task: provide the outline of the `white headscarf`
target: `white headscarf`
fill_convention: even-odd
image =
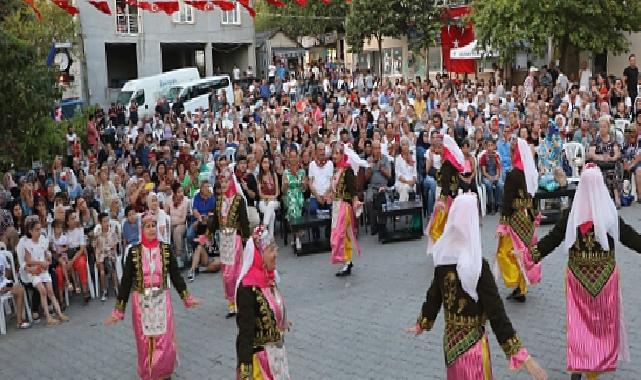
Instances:
[[[538,182],[539,176],[534,160],[533,154],[529,145],[526,140],[519,138],[517,140],[517,145],[523,167],[518,169],[523,170],[525,177],[527,189],[528,193],[534,197],[538,188]]]
[[[469,192],[455,198],[451,206],[443,234],[433,247],[432,252],[435,266],[451,265],[456,264],[457,272],[464,291],[477,302],[478,296],[476,289],[482,267],[482,251],[477,200],[476,194]]]
[[[361,159],[355,151],[348,145],[344,145],[344,150],[343,152],[348,158],[347,162],[349,163],[353,170],[356,175],[360,166],[365,168],[370,166],[366,160]]]
[[[619,219],[615,204],[610,197],[603,178],[601,171],[598,167],[594,166],[584,170],[581,176],[568,219],[564,244],[564,249],[569,250],[574,244],[576,240],[576,232],[578,227],[585,222],[592,221],[596,239],[604,250],[609,250],[610,248],[607,236],[609,234],[615,241],[619,240]]]

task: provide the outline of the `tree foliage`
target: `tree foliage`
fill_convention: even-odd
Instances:
[[[375,38],[378,46],[379,56],[382,56],[382,38],[385,37],[397,38],[405,34],[407,29],[398,27],[406,20],[403,15],[399,12],[399,0],[353,0],[345,22],[345,39],[352,52],[360,52],[365,41],[370,41]],[[383,71],[383,62],[381,58],[379,63],[379,67],[381,74]]]
[[[471,17],[475,25],[476,36],[480,44],[484,46],[490,45],[501,53],[504,59],[511,59],[517,51],[522,49],[539,52],[547,46],[548,37],[552,37],[563,61],[569,47],[601,53],[606,50],[616,53],[624,51],[630,46],[625,33],[641,30],[641,2],[626,0],[522,0],[518,1],[508,0],[473,0],[472,5],[474,11]]]
[[[0,102],[3,106],[3,111],[0,115],[0,137],[5,148],[0,150],[0,167],[25,167],[30,166],[32,160],[48,159],[52,152],[59,153],[64,145],[65,129],[52,120],[50,113],[56,101],[60,99],[61,93],[57,83],[57,70],[46,66],[47,53],[54,39],[72,41],[74,37],[72,18],[45,1],[35,1],[43,17],[42,21],[37,20],[32,9],[21,1],[7,0],[0,13],[0,66],[3,70],[0,80]]]
[[[276,7],[264,1],[256,4],[257,16],[255,20],[255,27],[258,32],[273,29],[279,29],[284,31],[288,35],[294,38],[305,36],[313,36],[333,31],[342,31],[345,17],[349,9],[349,4],[344,0],[335,0],[329,1],[326,5],[323,1],[317,0],[309,0],[305,6],[299,6],[294,0],[285,1],[285,7]]]

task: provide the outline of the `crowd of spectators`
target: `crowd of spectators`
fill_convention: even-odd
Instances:
[[[506,85],[500,73],[486,80],[438,73],[433,81],[422,78],[380,78],[367,71],[348,73],[339,63],[318,63],[303,71],[289,70],[278,63],[267,78],[242,87],[235,83],[233,105],[221,91],[211,91],[209,109],[184,113],[179,102],[160,98],[153,117],[140,117],[136,104],[114,105],[107,110],[98,110],[87,121],[87,145],[82,146],[76,131],[68,130],[66,154],[54,157],[49,165],[28,171],[6,171],[0,185],[0,239],[13,254],[20,279],[8,279],[9,272],[0,274],[0,292],[11,291],[20,302],[28,295],[35,320],[42,314],[51,325],[68,319],[62,312],[76,293],[85,302],[90,302],[92,283],[103,302],[116,287],[118,259],[126,247],[139,241],[139,213],[149,210],[157,216],[160,240],[171,243],[191,281],[202,266],[213,272],[221,266],[215,254],[215,238],[207,226],[222,190],[218,174],[231,165],[247,203],[249,223],[267,225],[271,233],[303,214],[314,214],[332,208],[333,152],[338,144],[348,144],[371,165],[357,173],[357,186],[365,205],[365,219],[374,235],[385,227],[377,212],[389,200],[422,199],[425,215],[431,215],[437,196],[443,134],[450,134],[461,146],[466,159],[459,186],[464,191],[484,191],[488,213],[495,213],[501,206],[504,178],[512,168],[510,150],[515,137],[526,138],[535,153],[541,176],[540,187],[550,190],[565,185],[564,178],[573,176],[576,164],[590,159],[603,168],[608,187],[618,206],[630,203],[632,183],[641,193],[641,97],[637,97],[639,78],[634,55],[630,55],[630,66],[620,75],[592,74],[583,63],[579,72],[568,76],[553,67],[531,68],[523,84]],[[581,146],[582,157],[566,147],[573,142]],[[20,314],[17,325],[29,327]],[[58,318],[49,313],[49,302]],[[8,266],[0,260],[0,272]],[[297,234],[292,244],[300,244]]]

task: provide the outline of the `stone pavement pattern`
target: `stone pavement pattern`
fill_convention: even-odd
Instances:
[[[336,278],[327,254],[296,258],[289,247],[281,248],[279,259],[281,283],[293,327],[286,337],[292,379],[314,380],[319,379],[444,379],[444,365],[442,347],[442,312],[433,330],[415,338],[402,330],[414,324],[433,271],[432,260],[425,255],[426,240],[381,245],[362,231],[363,256],[356,258],[353,275],[345,279]],[[136,353],[128,309],[125,321],[113,327],[104,327],[101,322],[109,315],[115,301],[112,296],[105,304],[95,300],[85,307],[76,299],[68,311],[72,322],[53,328],[38,325],[28,330],[17,332],[11,319],[8,335],[0,337],[0,379],[136,379]],[[197,310],[184,310],[177,296],[173,294],[180,362],[172,379],[235,379],[235,321],[224,319],[226,308],[219,274],[202,274],[190,286],[190,291],[204,302]],[[542,283],[531,291],[526,304],[506,303],[508,314],[529,351],[547,368],[551,379],[567,379],[565,372],[565,305],[563,280],[566,256],[559,249],[544,261]],[[617,258],[622,274],[622,286],[632,361],[621,364],[616,375],[605,375],[602,379],[641,379],[641,320],[639,284],[641,257],[617,244]],[[511,372],[494,336],[490,334],[495,379],[527,379],[526,372]],[[492,259],[496,248],[494,232],[498,217],[486,217],[482,227],[485,258]],[[636,229],[641,231],[641,208],[636,205],[621,212],[624,219]],[[508,293],[501,282],[499,289],[503,297]]]

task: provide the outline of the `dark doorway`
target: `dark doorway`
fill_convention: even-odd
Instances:
[[[166,72],[171,70],[189,67],[197,67],[202,78],[205,73],[205,64],[204,60],[205,56],[204,51],[204,45],[196,44],[161,44],[162,64],[162,71]]]
[[[117,44],[107,43],[105,45],[105,52],[107,67],[108,88],[120,89],[128,80],[135,79],[138,77],[137,65],[137,58],[136,43]]]

